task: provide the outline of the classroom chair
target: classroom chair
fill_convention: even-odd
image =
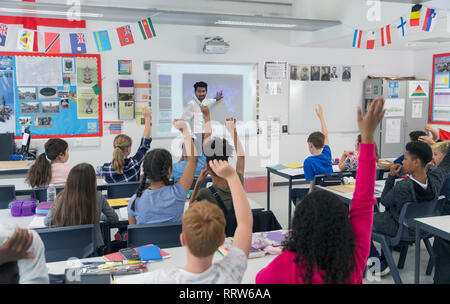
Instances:
[[[32,197],[38,200],[39,202],[43,202],[47,201],[47,191],[48,187],[39,187],[41,188],[37,188],[33,189]],[[64,190],[64,186],[56,186],[56,192],[57,194],[62,191],[63,188]]]
[[[150,244],[154,244],[161,248],[181,247],[179,236],[182,231],[182,223],[163,223],[161,224],[133,225],[128,225],[128,242],[127,247],[132,248]]]
[[[87,224],[89,225],[84,225],[61,227],[54,228],[36,229],[36,231],[40,236],[45,247],[45,254],[46,262],[53,262],[66,260],[73,257],[78,258],[86,258],[95,252],[94,243],[94,224]]]
[[[208,178],[207,176],[203,182],[200,187],[202,188],[206,188],[208,183],[212,182],[212,178],[208,176]],[[191,186],[190,190],[193,190],[197,181],[197,178],[194,178],[193,182]]]
[[[344,172],[336,172],[332,173],[315,175],[314,178],[313,185],[312,189],[315,190],[317,186],[323,186],[323,187],[335,185],[341,185],[343,182],[343,178],[346,177],[352,177],[352,172],[350,171],[346,171]]]
[[[139,187],[140,183],[140,181],[134,181],[134,182],[112,183],[107,185],[107,195],[108,199],[121,198],[128,198],[134,195]]]
[[[376,171],[376,180],[383,180],[384,178],[384,173],[386,172],[388,171],[386,171],[382,168],[377,168]],[[349,170],[351,171],[347,171],[352,173],[352,177],[356,179],[356,176],[357,170]]]
[[[444,200],[442,198],[427,202],[407,203],[402,207],[399,218],[399,228],[396,235],[392,237],[376,232],[372,232],[372,240],[381,244],[384,255],[389,266],[395,283],[398,284],[402,284],[402,281],[398,271],[404,267],[408,246],[415,243],[415,234],[410,233],[408,228],[415,229],[415,224],[413,220],[417,218],[437,216]],[[431,274],[434,259],[434,255],[432,249],[429,239],[434,236],[430,234],[423,234],[421,237],[430,256],[430,260],[426,272],[427,275]],[[392,256],[392,252],[391,248],[395,246],[403,247],[400,253],[399,261],[397,266]]]
[[[15,186],[13,185],[0,185],[0,209],[7,209],[9,208],[9,204],[16,199],[15,188]]]

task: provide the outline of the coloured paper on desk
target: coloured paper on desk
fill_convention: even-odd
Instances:
[[[294,169],[301,168],[303,168],[303,165],[298,163],[291,163],[287,164],[283,164],[283,166]]]
[[[386,99],[385,102],[385,107],[384,107],[386,110],[385,117],[403,117],[405,114],[405,99],[400,99],[394,98],[396,99]]]
[[[109,199],[107,200],[111,207],[119,207],[128,206],[128,201],[129,203],[130,198],[117,198],[115,199]]]
[[[401,120],[399,119],[386,119],[386,126],[385,143],[400,143],[401,141]]]
[[[354,192],[355,188],[355,184],[350,184],[352,185],[344,185],[328,186],[327,188],[343,193],[345,193]]]
[[[121,252],[117,252],[110,254],[109,254],[102,257],[107,261],[116,262],[124,261],[126,259],[119,253]],[[160,253],[163,258],[163,259],[170,258],[171,256],[170,254],[161,249],[159,249]],[[138,252],[137,248],[132,248],[134,249],[137,254]],[[144,245],[147,246],[153,246],[153,244],[147,244],[149,245]]]
[[[128,219],[128,207],[123,207],[119,209],[119,216],[120,214],[119,218],[122,219]]]
[[[415,102],[413,103],[412,104],[412,118],[422,118],[423,108],[423,103],[421,102]]]
[[[303,174],[303,170],[301,170],[301,168],[294,169],[292,168],[285,168],[287,169],[279,170],[280,173],[282,173],[293,176],[294,175],[296,175]]]
[[[43,228],[47,226],[44,223],[45,216],[34,216],[33,220],[32,220],[28,226],[29,229]]]

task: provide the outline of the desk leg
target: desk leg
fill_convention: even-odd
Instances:
[[[420,269],[420,225],[418,224],[416,225],[416,229],[415,252],[415,279],[414,283],[417,284],[419,284]]]
[[[292,207],[291,203],[292,195],[292,180],[293,179],[289,178],[289,190],[288,198],[289,196],[288,205],[288,229],[292,228],[291,227],[291,211]]]
[[[268,168],[267,171],[267,210],[270,210],[270,172]]]

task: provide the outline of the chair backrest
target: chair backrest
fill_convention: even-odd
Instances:
[[[133,196],[136,192],[140,184],[140,181],[134,181],[134,182],[112,183],[107,185],[107,195],[108,199],[121,198],[127,198]]]
[[[209,182],[212,182],[212,178],[208,176],[208,177],[205,178],[205,179],[202,183],[200,187],[201,188],[205,188]],[[193,190],[197,181],[197,178],[194,178],[193,182],[191,186],[190,190]]]
[[[377,168],[376,171],[376,180],[383,180],[385,171],[383,168]],[[351,170],[347,172],[351,172],[352,176],[352,177],[356,179],[356,176],[357,170]]]
[[[48,187],[41,187],[33,189],[32,197],[33,195],[33,197],[41,202],[43,202],[47,201],[47,191]],[[64,186],[56,186],[56,192],[57,194],[63,190],[64,188]]]
[[[352,176],[352,172],[348,171],[344,172],[336,172],[327,174],[323,174],[315,175],[314,177],[313,186],[313,190],[318,186],[323,186],[338,185],[342,184],[342,181],[343,177],[350,177]]]
[[[0,185],[0,209],[8,209],[9,203],[10,203],[16,199],[15,188],[15,186],[13,185]]]
[[[45,254],[46,262],[52,262],[66,260],[72,257],[79,258],[85,258],[91,255],[94,251],[94,224],[87,224],[89,225],[84,225],[61,227],[56,228],[36,229],[36,231],[40,236],[45,247]]]
[[[137,247],[149,244],[154,244],[161,248],[181,247],[179,236],[182,231],[182,223],[164,223],[162,224],[134,225],[128,225],[128,247],[130,248]]]
[[[430,217],[434,216],[438,216],[441,205],[444,201],[444,199],[436,199],[436,200],[425,202],[421,202],[407,203],[402,207],[399,218],[399,229],[396,235],[393,240],[392,244],[397,244],[401,239],[410,239],[408,228],[415,229],[415,224],[413,220],[417,218]]]

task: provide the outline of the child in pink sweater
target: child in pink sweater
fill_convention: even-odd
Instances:
[[[311,283],[315,284],[330,283],[350,283],[357,284],[362,283],[364,270],[370,249],[373,213],[373,206],[376,202],[374,195],[376,168],[375,146],[373,139],[374,132],[384,114],[384,100],[382,97],[374,100],[363,119],[361,109],[358,109],[358,124],[362,137],[355,190],[351,204],[350,215],[346,207],[337,196],[327,191],[321,190],[314,191],[303,199],[296,207],[291,234],[284,242],[284,251],[267,266],[256,275],[256,284],[296,284]]]

